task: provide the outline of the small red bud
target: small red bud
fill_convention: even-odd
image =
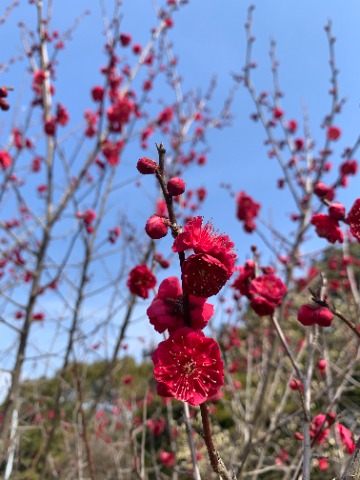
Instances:
[[[315,185],[314,189],[314,193],[319,197],[322,198],[326,196],[328,194],[330,187],[329,187],[325,184],[321,182],[319,182]]]
[[[122,46],[124,47],[128,46],[131,42],[132,38],[131,35],[127,34],[121,34],[120,37],[120,41]]]
[[[315,321],[319,326],[326,327],[330,326],[333,319],[333,315],[331,311],[327,308],[325,307],[321,307],[315,310],[315,312],[314,317]]]
[[[283,110],[278,107],[275,107],[273,110],[273,116],[275,119],[279,119],[283,117],[284,113]]]
[[[158,168],[158,167],[157,163],[153,160],[149,158],[145,157],[143,157],[138,160],[137,165],[137,170],[142,174],[154,174]]]
[[[340,172],[342,176],[349,175],[354,175],[357,173],[358,167],[357,161],[353,159],[351,159],[342,163],[340,167]]]
[[[45,121],[44,126],[44,130],[46,134],[50,136],[54,136],[56,132],[56,119],[53,117],[52,117]]]
[[[91,93],[93,100],[97,102],[101,102],[103,100],[104,94],[104,88],[101,86],[100,86],[97,85],[92,88]]]
[[[301,390],[301,391],[303,390],[303,386],[301,381],[297,380],[291,380],[289,383],[289,385],[290,389],[294,391]]]
[[[314,316],[315,307],[308,305],[302,305],[299,310],[297,316],[298,321],[304,325],[305,326],[307,326],[314,325],[315,321]]]
[[[87,209],[82,215],[84,222],[87,226],[90,226],[96,218],[96,213],[95,211],[91,209]]]
[[[180,195],[185,192],[185,183],[181,178],[177,177],[174,177],[169,180],[167,185],[168,191],[171,196],[176,196]]]
[[[294,133],[296,130],[298,125],[296,120],[289,120],[287,124],[287,128],[290,133]]]
[[[326,360],[322,359],[320,359],[317,363],[317,365],[318,369],[322,371],[326,370],[327,363]]]
[[[167,235],[168,229],[168,224],[166,219],[157,215],[152,215],[147,221],[145,228],[146,233],[148,234],[150,238],[154,239],[158,239],[162,238]]]
[[[335,220],[340,220],[344,219],[345,215],[345,206],[338,202],[335,202],[331,204],[328,209],[329,213],[329,216]]]
[[[331,126],[328,127],[327,132],[327,136],[328,140],[330,140],[335,141],[339,139],[341,135],[341,131],[339,127],[331,125]]]
[[[2,98],[0,98],[0,108],[1,110],[6,111],[10,109],[10,106],[8,102]]]

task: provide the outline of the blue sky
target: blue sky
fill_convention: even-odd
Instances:
[[[256,38],[252,57],[259,63],[252,77],[258,90],[272,91],[269,55],[269,42],[272,37],[277,40],[277,56],[280,63],[280,85],[285,94],[281,104],[287,118],[295,118],[299,121],[301,134],[303,110],[307,110],[312,134],[318,145],[324,144],[324,132],[320,127],[323,118],[330,108],[329,83],[330,74],[328,45],[323,27],[330,18],[337,41],[335,45],[341,95],[349,99],[336,122],[344,134],[334,149],[333,166],[340,164],[339,154],[345,146],[351,146],[359,134],[360,66],[358,55],[360,48],[360,5],[357,1],[321,0],[311,1],[263,0],[257,2],[254,14],[253,32]],[[262,215],[283,231],[289,226],[288,218],[294,207],[287,192],[275,190],[276,181],[281,175],[275,160],[268,159],[263,142],[265,135],[260,125],[248,119],[255,109],[247,92],[239,85],[232,108],[233,122],[231,127],[221,130],[214,130],[209,136],[210,153],[207,167],[199,172],[189,171],[185,179],[189,187],[198,187],[200,183],[208,188],[209,196],[202,212],[206,219],[211,218],[216,228],[229,235],[236,244],[241,263],[249,254],[249,245],[256,242],[262,250],[262,243],[245,234],[235,218],[235,203],[220,186],[221,182],[230,183],[235,191],[245,190],[263,205]],[[236,0],[192,0],[174,16],[174,26],[169,32],[179,63],[178,72],[183,77],[183,89],[205,89],[214,73],[217,78],[217,85],[212,104],[215,111],[219,110],[233,82],[231,73],[240,73],[245,57],[245,38],[244,27],[249,3]],[[67,106],[74,122],[80,122],[85,108],[89,106],[89,89],[101,80],[99,68],[104,62],[103,49],[102,20],[98,1],[85,0],[76,2],[68,0],[54,0],[53,28],[65,31],[86,8],[92,12],[82,20],[73,35],[73,39],[59,57],[58,79],[56,83],[57,98]],[[0,72],[0,84],[13,85],[16,90],[10,95],[11,111],[0,116],[0,145],[5,145],[9,119],[23,115],[27,97],[21,94],[29,81],[25,60],[14,63],[8,71]],[[151,0],[123,0],[121,31],[131,33],[135,42],[144,44],[154,23],[153,6]],[[22,45],[17,24],[20,20],[32,25],[34,21],[34,8],[23,1],[0,29],[1,54],[0,64],[22,53]],[[140,224],[151,214],[151,206],[144,205],[143,198],[137,205],[131,190],[123,202],[123,208],[134,207],[134,221]],[[350,188],[341,191],[338,199],[349,207],[359,195],[359,183],[357,179],[350,179]],[[132,146],[125,154],[122,163],[130,172],[136,160],[145,153]],[[325,240],[312,244],[318,248],[326,245]],[[156,156],[155,147],[151,147],[148,154]],[[172,102],[171,94],[166,93],[168,103]],[[109,7],[113,3],[108,0],[104,3]]]

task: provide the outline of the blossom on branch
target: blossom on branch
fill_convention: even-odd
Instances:
[[[239,275],[233,283],[232,288],[239,291],[243,295],[249,298],[252,298],[249,289],[250,285],[252,281],[255,277],[255,262],[252,260],[247,260],[244,266],[239,266]]]
[[[328,127],[327,132],[327,139],[333,141],[335,141],[339,139],[341,135],[341,130],[339,127],[332,125]]]
[[[177,236],[171,249],[176,252],[181,252],[192,248],[196,254],[204,253],[212,256],[219,260],[231,274],[234,268],[235,260],[237,256],[233,250],[234,244],[227,235],[219,234],[215,232],[211,223],[209,222],[202,226],[202,216],[192,218],[184,227],[184,231]]]
[[[127,281],[127,285],[131,293],[145,299],[149,297],[149,290],[155,287],[156,283],[156,278],[149,268],[145,265],[138,265],[131,270]]]
[[[337,424],[336,425],[336,430],[339,436],[341,441],[346,448],[347,449],[347,453],[350,455],[354,452],[355,448],[355,444],[352,438],[352,436],[350,430],[348,429],[343,425],[339,423]]]
[[[152,358],[155,366],[154,375],[159,384],[158,393],[163,396],[170,396],[194,406],[201,404],[217,392],[224,382],[224,376],[223,365],[218,344],[212,338],[208,338],[200,331],[185,327],[175,331],[168,339],[160,343],[154,352]]]
[[[249,293],[251,296],[251,300],[250,305],[257,314],[261,316],[265,316],[274,313],[275,308],[281,304],[283,296],[286,294],[287,290],[286,286],[281,280],[281,279],[272,274],[266,274],[257,277],[251,281],[249,288]]]
[[[256,227],[254,220],[258,215],[259,210],[261,205],[253,200],[250,196],[245,193],[246,192],[241,191],[237,196],[236,200],[237,204],[237,217],[239,220],[244,222],[244,229],[247,233],[251,233]]]
[[[153,239],[159,239],[164,237],[167,235],[168,231],[169,220],[167,218],[161,217],[157,215],[152,215],[147,221],[145,228],[145,230],[149,237]]]
[[[325,307],[321,307],[317,305],[308,305],[306,304],[301,306],[297,314],[297,318],[300,323],[305,326],[310,326],[316,324],[323,327],[327,327],[331,325],[333,318],[333,314],[329,309]]]
[[[189,256],[184,262],[182,268],[182,276],[184,292],[190,294],[201,297],[208,297],[217,294],[227,281],[231,275],[231,274],[223,263],[211,255],[199,253]]]
[[[101,150],[109,165],[114,166],[118,165],[118,164],[120,160],[119,156],[122,149],[124,145],[124,142],[120,140],[116,142],[113,142],[107,139],[102,143]]]
[[[8,152],[4,150],[1,150],[0,153],[0,165],[3,170],[7,169],[12,163],[12,159]]]
[[[356,199],[347,216],[345,220],[348,224],[349,224],[351,233],[357,240],[360,244],[360,198]]]
[[[343,243],[343,234],[339,225],[338,221],[325,214],[314,214],[311,219],[311,224],[315,226],[316,232],[320,238],[326,238],[329,242],[333,244],[337,241],[340,243]]]
[[[177,236],[172,247],[173,251],[178,252],[182,252],[189,249],[193,249],[196,254],[188,256],[182,266],[182,276],[184,292],[192,295],[203,297],[208,297],[216,294],[225,284],[233,272],[236,256],[233,250],[234,245],[228,236],[214,232],[213,226],[209,223],[202,225],[202,217],[195,217],[188,222],[184,227],[184,231]]]
[[[185,326],[185,301],[179,281],[177,277],[169,277],[162,282],[159,287],[158,292],[147,311],[150,322],[154,327],[157,332],[162,333],[167,329],[171,332],[177,329]],[[206,299],[189,295],[188,302],[192,329],[203,329],[207,324],[209,320],[213,315],[214,311],[213,305],[206,303]]]

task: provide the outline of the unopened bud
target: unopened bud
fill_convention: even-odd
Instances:
[[[168,191],[171,196],[176,196],[180,195],[185,192],[185,183],[181,178],[177,177],[174,177],[169,180],[167,185]]]
[[[158,167],[157,163],[153,160],[149,158],[145,157],[143,157],[138,160],[137,165],[137,170],[142,174],[154,174],[158,168]]]
[[[153,239],[158,239],[162,238],[166,236],[168,231],[168,224],[166,219],[157,215],[152,215],[148,220],[145,227],[145,230],[149,237]]]

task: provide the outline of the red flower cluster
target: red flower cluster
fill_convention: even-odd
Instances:
[[[149,290],[155,287],[156,283],[156,278],[146,265],[138,265],[131,270],[127,281],[127,285],[129,288],[131,293],[145,299],[149,297]]]
[[[131,113],[133,112],[135,108],[134,103],[125,97],[118,97],[114,103],[108,108],[106,113],[109,124],[110,131],[118,133],[121,132],[124,125],[129,122]]]
[[[274,275],[271,271],[255,278],[255,263],[251,260],[248,260],[245,265],[240,267],[240,274],[232,285],[232,287],[250,300],[250,305],[255,312],[260,316],[264,316],[273,314],[276,307],[281,305],[283,296],[287,293],[287,288],[280,278]]]
[[[91,224],[96,218],[96,213],[95,211],[91,209],[88,209],[83,213],[82,217],[86,225],[91,225]]]
[[[273,314],[276,307],[281,305],[283,296],[286,294],[287,290],[286,286],[279,278],[272,274],[266,274],[257,277],[250,282],[249,293],[251,296],[251,300],[250,304],[254,311],[260,316],[264,316]]]
[[[159,383],[158,388],[158,394],[165,396],[170,396],[194,406],[201,404],[209,397],[215,394],[224,382],[223,364],[220,354],[220,350],[215,340],[208,338],[200,331],[185,327],[176,330],[168,339],[160,343],[154,352],[152,358],[155,366],[154,371],[154,376]]]
[[[257,216],[260,208],[260,204],[256,202],[248,195],[244,192],[240,192],[237,196],[236,203],[237,201],[237,217],[239,220],[244,222],[243,228],[248,234],[254,231],[256,227],[254,220]]]
[[[328,209],[329,215],[332,219],[337,221],[339,220],[343,220],[345,216],[345,206],[338,202],[333,202],[333,203],[329,205]]]
[[[195,253],[186,258],[182,266],[182,274],[183,288],[185,293],[201,297],[208,297],[217,294],[232,274],[235,262],[236,256],[233,250],[234,245],[228,236],[215,233],[212,225],[209,223],[202,227],[202,217],[195,217],[189,221],[185,227],[183,232],[178,235],[175,240],[172,249],[176,252],[182,252],[189,249],[193,249]]]
[[[252,281],[255,277],[255,264],[253,260],[248,260],[245,264],[245,266],[240,266],[239,269],[240,273],[237,279],[233,282],[232,287],[236,290],[238,290],[241,294],[250,298],[249,288]]]
[[[173,467],[175,463],[176,458],[174,453],[168,452],[164,450],[161,449],[160,448],[158,457],[160,462],[165,466],[168,467]]]
[[[351,159],[345,161],[341,164],[339,169],[342,176],[352,175],[356,175],[356,174],[358,170],[358,164],[356,160],[355,159]]]
[[[339,435],[341,441],[346,448],[347,449],[347,453],[350,455],[354,452],[355,448],[355,444],[352,438],[351,432],[343,425],[339,423],[339,424],[336,425],[336,430]]]
[[[62,104],[58,103],[57,105],[56,114],[56,121],[59,125],[64,126],[68,123],[70,118],[68,113],[66,109]]]
[[[310,426],[310,436],[316,444],[323,444],[331,432],[329,427],[331,423],[333,423],[332,419],[329,419],[327,415],[323,414],[317,414],[313,419]]]
[[[313,440],[314,443],[320,444],[324,444],[330,433],[330,426],[334,424],[337,415],[333,412],[329,412],[328,414],[319,414],[314,417],[311,423],[310,428],[310,436]],[[355,444],[352,438],[351,432],[345,426],[338,422],[335,426],[336,431],[339,436],[342,443],[346,448],[349,455],[353,453],[355,448]]]
[[[338,221],[331,217],[325,214],[314,214],[311,219],[311,224],[315,226],[316,232],[320,238],[326,238],[329,242],[333,244],[337,241],[342,244],[343,240],[343,234],[339,225]]]
[[[8,102],[4,99],[8,96],[8,89],[5,87],[0,87],[0,109],[4,111],[5,111],[9,110],[10,106]]]
[[[348,214],[345,220],[349,225],[350,226],[350,230],[352,234],[357,240],[360,244],[360,198],[356,200],[348,213]]]
[[[120,140],[116,142],[113,142],[109,140],[105,140],[102,145],[101,150],[109,165],[114,166],[118,165],[118,164],[120,160],[119,156],[122,149],[124,145],[123,141]]]
[[[150,322],[154,327],[157,332],[162,333],[167,329],[171,332],[177,329],[185,326],[184,314],[185,306],[184,304],[185,300],[179,281],[176,277],[169,277],[160,284],[157,294],[147,311]],[[203,329],[207,324],[209,320],[213,315],[214,311],[213,305],[206,303],[206,299],[189,295],[187,300],[190,313],[191,325],[192,329]]]
[[[325,307],[321,307],[317,305],[308,305],[306,304],[301,306],[298,312],[297,318],[299,322],[303,324],[304,326],[308,326],[316,324],[323,327],[327,327],[331,325],[333,318],[333,314],[329,309]]]
[[[328,186],[322,182],[318,182],[314,187],[314,193],[320,198],[325,199],[331,201],[333,200],[335,196],[335,192],[333,188]]]

